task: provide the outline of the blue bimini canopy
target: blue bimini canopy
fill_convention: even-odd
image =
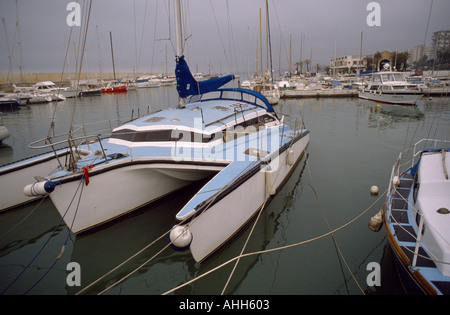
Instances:
[[[177,58],[177,62],[175,71],[177,82],[177,89],[178,93],[181,98],[185,98],[192,95],[197,95],[206,93],[217,90],[219,88],[235,78],[235,75],[228,75],[223,77],[202,81],[196,81],[192,75],[188,66],[185,60],[183,55]]]
[[[246,89],[238,88],[225,88],[223,89],[217,89],[212,93],[195,95],[190,98],[189,102],[201,102],[215,100],[231,100],[246,103],[258,107],[263,108],[272,113],[278,118],[275,111],[265,96],[255,91]]]

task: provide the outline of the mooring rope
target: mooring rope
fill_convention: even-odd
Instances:
[[[71,231],[77,215],[83,191],[85,184],[83,180],[84,178],[84,174],[81,179],[81,188],[78,200],[73,219],[72,220],[70,227],[67,231],[67,235],[64,243],[58,255],[54,260],[52,264],[42,276],[26,291],[25,290],[24,295],[28,293],[38,284],[42,281],[53,268],[62,256],[71,234]],[[70,204],[68,208],[69,210],[70,206]],[[77,194],[75,193],[74,197]]]
[[[308,160],[307,162],[306,160],[306,164],[308,172],[311,182],[311,187],[319,205],[320,211],[327,225],[328,230],[330,231],[331,229],[323,208],[322,203],[321,203],[314,184],[309,166]],[[338,244],[334,236],[334,234],[331,234],[335,248],[338,254],[338,258],[341,257],[347,269],[358,287],[363,294],[365,293],[354,276],[345,258],[342,253]],[[342,269],[342,266],[341,261],[339,258],[339,263],[341,267],[341,271],[344,279],[344,283],[346,284],[345,277],[345,275]],[[346,285],[347,291],[347,293],[349,293],[348,288]]]
[[[7,235],[8,234],[13,231],[17,228],[24,222],[36,211],[46,198],[49,195],[45,195],[33,209],[21,220],[14,226],[7,231],[0,235],[0,239]]]
[[[169,229],[160,236],[137,252],[115,267],[96,280],[91,283],[81,290],[76,293],[76,296],[84,292],[91,287],[115,271],[152,246],[157,242],[170,233],[172,229]],[[112,288],[116,285],[122,282],[139,270],[155,258],[166,249],[172,245],[173,241],[171,241],[154,255],[152,257],[120,279],[99,293],[97,294],[102,294]],[[221,191],[225,189],[228,186],[224,186],[219,190],[209,202],[206,207],[207,210]],[[257,161],[251,163],[238,174],[235,176],[234,180],[237,178],[250,167],[253,167]],[[188,218],[184,220],[179,223],[181,225],[185,222],[191,219],[188,225],[197,218],[195,214],[193,218]]]
[[[118,269],[153,245],[158,241],[170,233],[171,229],[164,233],[159,237],[134,254],[99,278],[91,283],[81,290],[76,293],[76,295],[80,294],[84,292],[91,287]],[[107,288],[97,294],[102,294],[125,280],[137,271],[143,267],[156,257],[171,245],[174,241],[170,241],[167,245],[156,254],[139,266]],[[237,174],[235,176],[233,180],[234,181],[237,179],[248,170],[255,166],[261,161],[256,160],[249,164]],[[228,184],[219,189],[208,202],[205,209],[207,209],[211,206],[222,191],[228,187]],[[194,214],[193,218],[188,218],[184,220],[179,223],[181,225],[186,221],[190,220],[187,227],[195,221],[199,214]]]
[[[197,277],[166,292],[161,295],[166,295],[171,293],[200,279],[226,266],[230,263],[238,259],[246,257],[274,252],[296,247],[307,244],[331,235],[345,228],[356,221],[364,215],[375,206],[378,202],[384,195],[387,191],[387,190],[377,198],[368,208],[358,215],[344,224],[328,232],[323,234],[304,241],[299,242],[275,248],[265,250],[257,251],[237,256],[229,260]]]
[[[75,198],[80,187],[80,185],[82,185],[84,181],[84,177],[82,177],[76,190],[74,195],[71,200],[65,212],[51,234],[35,255],[29,262],[21,271],[0,293],[0,295],[4,294],[23,274],[31,265],[34,261],[42,252],[54,235],[62,223],[65,216],[70,208],[71,205]]]
[[[239,256],[241,256],[243,253],[250,239],[262,213],[266,205],[268,200],[270,199],[270,194],[269,197],[266,199],[258,212],[257,218],[253,224],[249,234],[242,248]],[[233,275],[240,261],[240,257],[239,259],[237,259],[232,271],[231,271],[226,283],[221,293],[221,295],[223,295],[230,282]],[[273,188],[273,187],[280,173],[281,172],[278,172],[270,188],[269,193]],[[292,146],[293,142],[294,141],[291,141],[290,146]]]

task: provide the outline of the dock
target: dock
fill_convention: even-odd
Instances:
[[[287,99],[302,98],[331,98],[358,97],[358,89],[332,89],[310,90],[304,90],[286,89],[282,91],[281,98]],[[450,96],[450,87],[431,87],[423,88],[424,96],[446,97]]]
[[[350,97],[358,97],[358,90],[354,89],[332,89],[310,90],[303,90],[287,89],[282,91],[282,94],[281,98],[327,98]]]

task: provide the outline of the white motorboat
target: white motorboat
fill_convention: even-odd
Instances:
[[[28,104],[45,103],[51,102],[53,99],[51,95],[47,93],[34,93],[30,94],[30,97],[27,102]]]
[[[157,87],[161,86],[161,80],[159,79],[155,76],[144,75],[136,79],[135,83],[138,89],[139,88],[148,88]]]
[[[68,88],[59,88],[51,81],[43,81],[41,82],[37,82],[34,86],[34,91],[36,94],[40,94],[49,95],[52,99],[52,101],[62,101],[66,99],[68,97],[74,97],[78,94],[76,90],[72,90]]]
[[[373,101],[381,103],[401,105],[416,105],[416,102],[422,98],[425,93],[415,85],[408,82],[405,78],[404,73],[400,72],[386,71],[380,71],[382,72],[373,73],[367,87],[359,91],[359,98]]]
[[[163,110],[137,119],[114,129],[110,137],[101,139],[98,135],[74,137],[71,132],[68,141],[68,158],[50,172],[36,170],[36,180],[25,185],[24,191],[29,197],[48,194],[67,225],[73,233],[81,233],[103,224],[201,179],[211,178],[177,215],[173,222],[179,221],[171,233],[171,241],[174,246],[190,248],[192,254],[197,261],[202,261],[236,233],[274,195],[291,173],[305,151],[309,141],[309,131],[303,128],[302,121],[291,123],[299,129],[294,129],[276,114],[266,98],[257,92],[236,88],[221,88],[233,79],[233,75],[197,82],[193,77],[185,61],[181,48],[181,22],[177,22],[177,89],[181,101],[177,108]],[[52,147],[63,142],[46,138],[29,145],[35,148]],[[176,18],[181,19],[179,0],[175,0]]]
[[[162,77],[160,80],[160,85],[163,86],[171,86],[176,84],[176,78],[172,77]]]
[[[383,221],[388,239],[398,264],[402,281],[409,294],[431,294],[446,295],[450,294],[450,181],[449,177],[450,169],[450,142],[445,140],[423,139],[414,145],[411,166],[403,172],[401,168],[405,165],[403,153],[400,154],[392,170],[386,202],[383,209]]]

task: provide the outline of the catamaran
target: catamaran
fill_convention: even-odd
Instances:
[[[35,148],[52,148],[67,141],[67,148],[55,152],[50,171],[33,168],[35,180],[30,182],[22,189],[29,198],[48,195],[71,231],[76,234],[85,232],[141,207],[196,181],[209,178],[207,182],[180,211],[176,216],[170,239],[174,246],[189,247],[196,261],[203,261],[251,219],[255,214],[277,191],[289,176],[304,153],[309,142],[309,130],[305,129],[302,119],[288,124],[275,111],[264,96],[254,91],[237,88],[224,88],[226,84],[234,79],[234,75],[196,82],[190,71],[182,53],[180,0],[175,0],[175,7],[177,39],[176,66],[177,89],[180,102],[173,107],[133,120],[114,129],[109,137],[103,139],[97,135],[75,137],[71,132],[68,140],[46,139],[30,144]],[[64,158],[57,157],[57,153],[62,154]]]

